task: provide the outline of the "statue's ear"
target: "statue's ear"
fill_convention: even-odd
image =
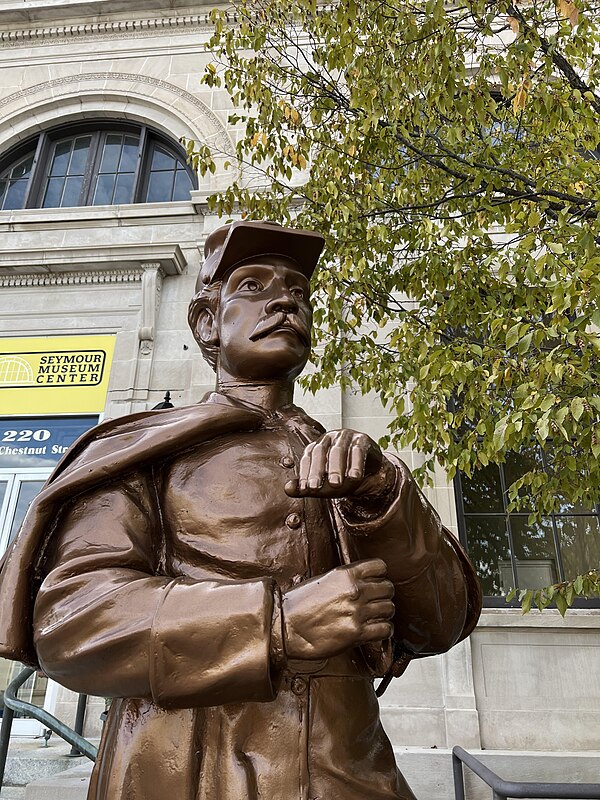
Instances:
[[[207,346],[219,346],[219,340],[217,327],[215,323],[215,317],[212,311],[208,308],[204,308],[200,311],[196,325],[197,334],[200,340]]]

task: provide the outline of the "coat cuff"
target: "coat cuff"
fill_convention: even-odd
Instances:
[[[213,706],[236,702],[269,701],[275,698],[271,678],[270,646],[275,582],[265,579],[254,581],[203,581],[193,583],[177,579],[166,587],[152,624],[150,663],[150,684],[154,703],[163,707]]]

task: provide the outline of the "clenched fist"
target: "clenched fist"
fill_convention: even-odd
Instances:
[[[366,434],[347,429],[329,431],[306,447],[300,462],[298,478],[288,482],[285,487],[286,494],[295,497],[313,497],[336,498],[367,495],[372,491],[378,491],[387,484],[393,485],[394,471],[392,466],[383,455],[378,445]]]
[[[291,658],[316,659],[332,657],[354,646],[387,639],[393,634],[393,627],[390,621],[394,614],[394,586],[386,577],[386,565],[381,559],[369,559],[338,567],[322,575],[304,582],[283,595],[283,618],[284,644],[287,656]]]

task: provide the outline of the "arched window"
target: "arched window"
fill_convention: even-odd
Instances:
[[[47,131],[15,148],[0,159],[0,211],[27,208],[49,208],[189,200],[190,191],[197,187],[195,175],[186,162],[186,154],[181,146],[149,128],[107,121],[93,124],[65,126]]]

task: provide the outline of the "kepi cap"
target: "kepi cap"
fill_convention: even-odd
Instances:
[[[206,241],[204,251],[205,260],[196,283],[196,293],[210,283],[222,280],[228,273],[244,262],[256,256],[267,255],[282,256],[295,262],[300,272],[310,279],[317,263],[325,242],[324,238],[319,232],[284,227],[275,222],[242,220],[218,228],[209,235]]]

